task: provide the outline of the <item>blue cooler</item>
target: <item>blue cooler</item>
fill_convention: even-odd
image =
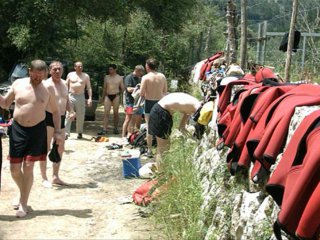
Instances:
[[[136,152],[135,150],[134,152],[130,151],[130,158],[129,156],[125,158],[124,159],[124,155],[122,161],[123,163],[123,177],[128,178],[140,177],[139,176],[139,169],[141,168],[140,155],[140,151]]]

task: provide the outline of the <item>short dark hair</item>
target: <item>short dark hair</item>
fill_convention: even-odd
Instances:
[[[49,66],[49,70],[51,70],[53,66],[54,65],[59,64],[63,70],[63,64],[59,61],[52,61]]]
[[[46,71],[48,70],[47,65],[43,60],[38,59],[31,61],[30,66],[30,68],[31,70]]]
[[[115,64],[109,64],[109,68],[117,69],[117,65]]]
[[[158,64],[157,60],[156,60],[152,58],[149,59],[148,60],[147,58],[146,63],[151,70],[156,70],[158,68]]]

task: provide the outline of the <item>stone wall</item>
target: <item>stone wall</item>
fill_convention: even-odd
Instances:
[[[272,226],[276,219],[279,209],[273,200],[264,190],[264,185],[256,186],[249,178],[242,176],[232,176],[228,171],[226,161],[226,157],[228,150],[226,148],[220,151],[215,148],[216,137],[217,135],[212,122],[209,126],[208,133],[204,135],[195,153],[194,162],[195,166],[198,170],[202,185],[204,202],[201,207],[201,217],[200,221],[202,228],[206,230],[206,240],[217,239],[221,240],[228,239],[239,239],[243,240],[254,239],[274,239]],[[301,107],[297,108],[291,120],[286,146],[290,140],[293,133],[303,118],[320,107],[316,106],[314,107]],[[280,154],[277,159],[277,163],[281,158]],[[275,164],[271,170],[275,170],[276,164]]]

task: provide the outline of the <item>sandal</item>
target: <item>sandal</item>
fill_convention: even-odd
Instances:
[[[106,146],[108,150],[122,149],[124,147],[122,145],[114,143],[113,143],[110,145]]]

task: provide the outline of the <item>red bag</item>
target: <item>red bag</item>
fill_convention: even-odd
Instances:
[[[133,201],[138,205],[143,206],[147,206],[156,196],[159,192],[157,188],[156,187],[158,180],[154,179],[155,180],[152,180],[145,182],[136,189],[133,194]]]

